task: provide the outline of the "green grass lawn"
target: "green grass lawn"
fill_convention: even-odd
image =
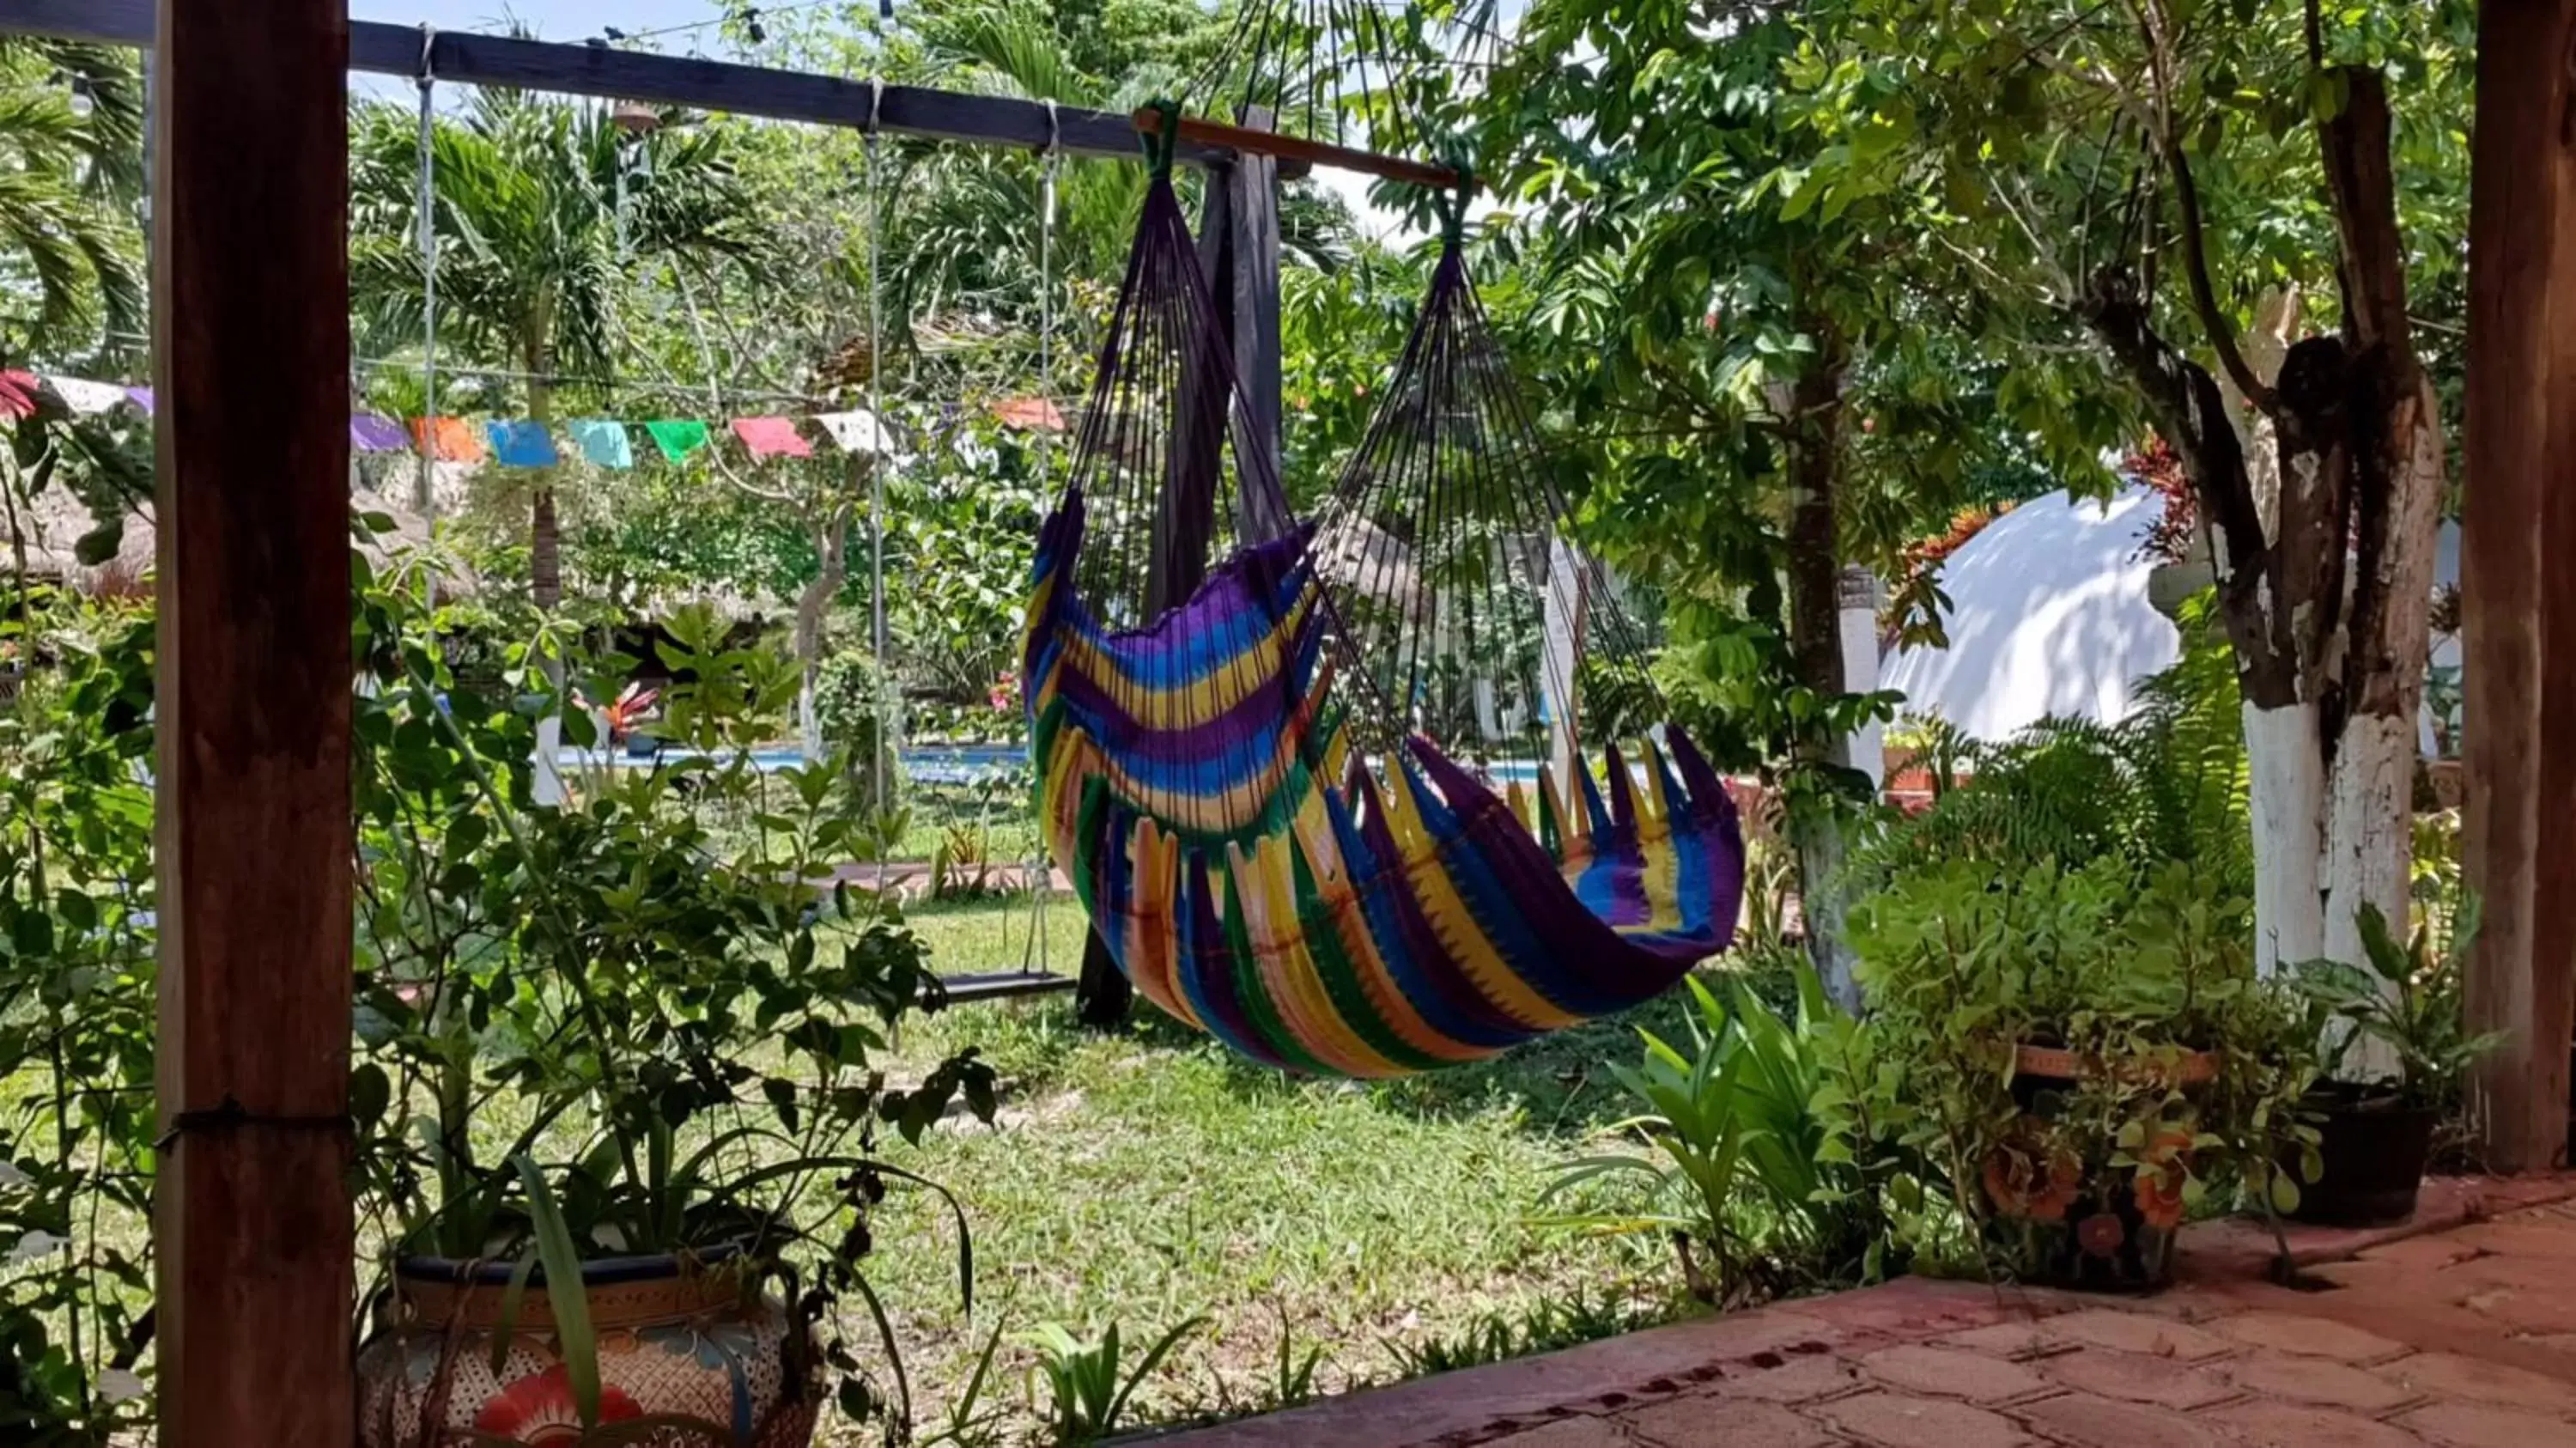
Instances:
[[[1131,1028],[1107,1035],[1080,1030],[1064,998],[956,1009],[906,1028],[900,1066],[915,1070],[969,1043],[981,1048],[1009,1085],[997,1128],[956,1117],[915,1149],[894,1142],[890,1159],[948,1185],[966,1205],[975,1237],[979,1306],[972,1326],[958,1314],[953,1229],[924,1196],[898,1201],[880,1224],[871,1276],[894,1314],[920,1403],[937,1405],[969,1374],[986,1334],[1002,1324],[1015,1430],[1031,1432],[1021,1336],[1045,1320],[1087,1335],[1115,1321],[1132,1344],[1196,1314],[1210,1318],[1141,1399],[1148,1417],[1167,1418],[1261,1406],[1272,1384],[1283,1319],[1298,1354],[1322,1346],[1321,1387],[1399,1376],[1394,1344],[1456,1337],[1488,1317],[1578,1295],[1593,1303],[1632,1296],[1659,1309],[1671,1294],[1671,1260],[1659,1244],[1581,1238],[1530,1223],[1549,1170],[1595,1128],[1627,1111],[1603,1063],[1636,1055],[1630,1025],[1606,1022],[1544,1040],[1490,1063],[1383,1085],[1299,1080],[1241,1062],[1141,1005]],[[945,971],[980,966],[1005,947],[1014,965],[1029,925],[1023,901],[912,908],[907,917]],[[1076,968],[1082,925],[1077,905],[1050,906],[1050,947],[1060,970]],[[1683,1005],[1667,999],[1637,1013],[1661,1029],[1678,1031]]]

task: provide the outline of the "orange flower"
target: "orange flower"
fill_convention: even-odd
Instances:
[[[2043,1222],[2062,1222],[2077,1194],[2082,1174],[2081,1161],[2063,1143],[2053,1140],[2046,1123],[2025,1114],[2010,1133],[1989,1151],[1981,1173],[1988,1200],[2005,1216]]]
[[[2138,1211],[2147,1223],[2169,1231],[2180,1224],[2185,1210],[2184,1188],[2188,1180],[2188,1159],[2193,1136],[2189,1130],[2175,1126],[2160,1127],[2142,1152],[2133,1176],[2133,1191]]]

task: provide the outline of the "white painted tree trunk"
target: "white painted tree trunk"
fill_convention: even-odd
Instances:
[[[1584,562],[1577,550],[1559,538],[1549,543],[1548,584],[1543,602],[1542,695],[1548,705],[1551,728],[1551,767],[1569,802],[1581,797],[1574,783],[1577,771],[1585,768],[1580,732],[1578,679],[1588,603]]]
[[[1838,614],[1845,690],[1853,694],[1869,694],[1880,688],[1880,660],[1878,612],[1879,584],[1865,568],[1847,568],[1841,576]],[[1847,740],[1848,765],[1866,774],[1874,789],[1885,786],[1885,761],[1882,725],[1872,720]]]
[[[2319,712],[2313,703],[2268,709],[2245,705],[2243,719],[2251,781],[2249,799],[2255,860],[2256,963],[2262,974],[2323,955],[2325,944],[2325,897],[2321,855],[2325,832],[2327,793],[2319,741]]]
[[[2362,904],[2375,905],[2399,939],[2407,934],[2412,847],[2412,789],[2416,739],[2411,720],[2361,714],[2348,721],[2331,778],[2324,846],[2323,882],[2327,906],[2322,954],[2335,960],[2359,964],[2364,958],[2356,915]]]

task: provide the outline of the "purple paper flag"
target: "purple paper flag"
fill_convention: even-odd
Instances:
[[[401,427],[391,419],[370,413],[355,413],[351,417],[350,434],[353,445],[363,452],[382,452],[405,450],[411,445]]]
[[[132,386],[125,389],[127,398],[147,416],[152,415],[155,411],[155,400],[153,390],[145,386]]]

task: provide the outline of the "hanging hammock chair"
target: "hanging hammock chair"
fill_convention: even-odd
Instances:
[[[1562,542],[1565,512],[1469,283],[1454,222],[1425,303],[1361,448],[1309,522],[1296,522],[1270,457],[1234,428],[1236,384],[1223,325],[1165,165],[1157,168],[1081,426],[1068,490],[1039,533],[1022,670],[1045,835],[1121,970],[1158,1007],[1258,1061],[1306,1073],[1382,1078],[1458,1064],[1652,998],[1730,942],[1742,891],[1743,853],[1736,811],[1717,774],[1678,729],[1654,727],[1643,649],[1605,578]],[[1633,738],[1638,769],[1608,747],[1604,790],[1570,747],[1577,719],[1599,739]]]

